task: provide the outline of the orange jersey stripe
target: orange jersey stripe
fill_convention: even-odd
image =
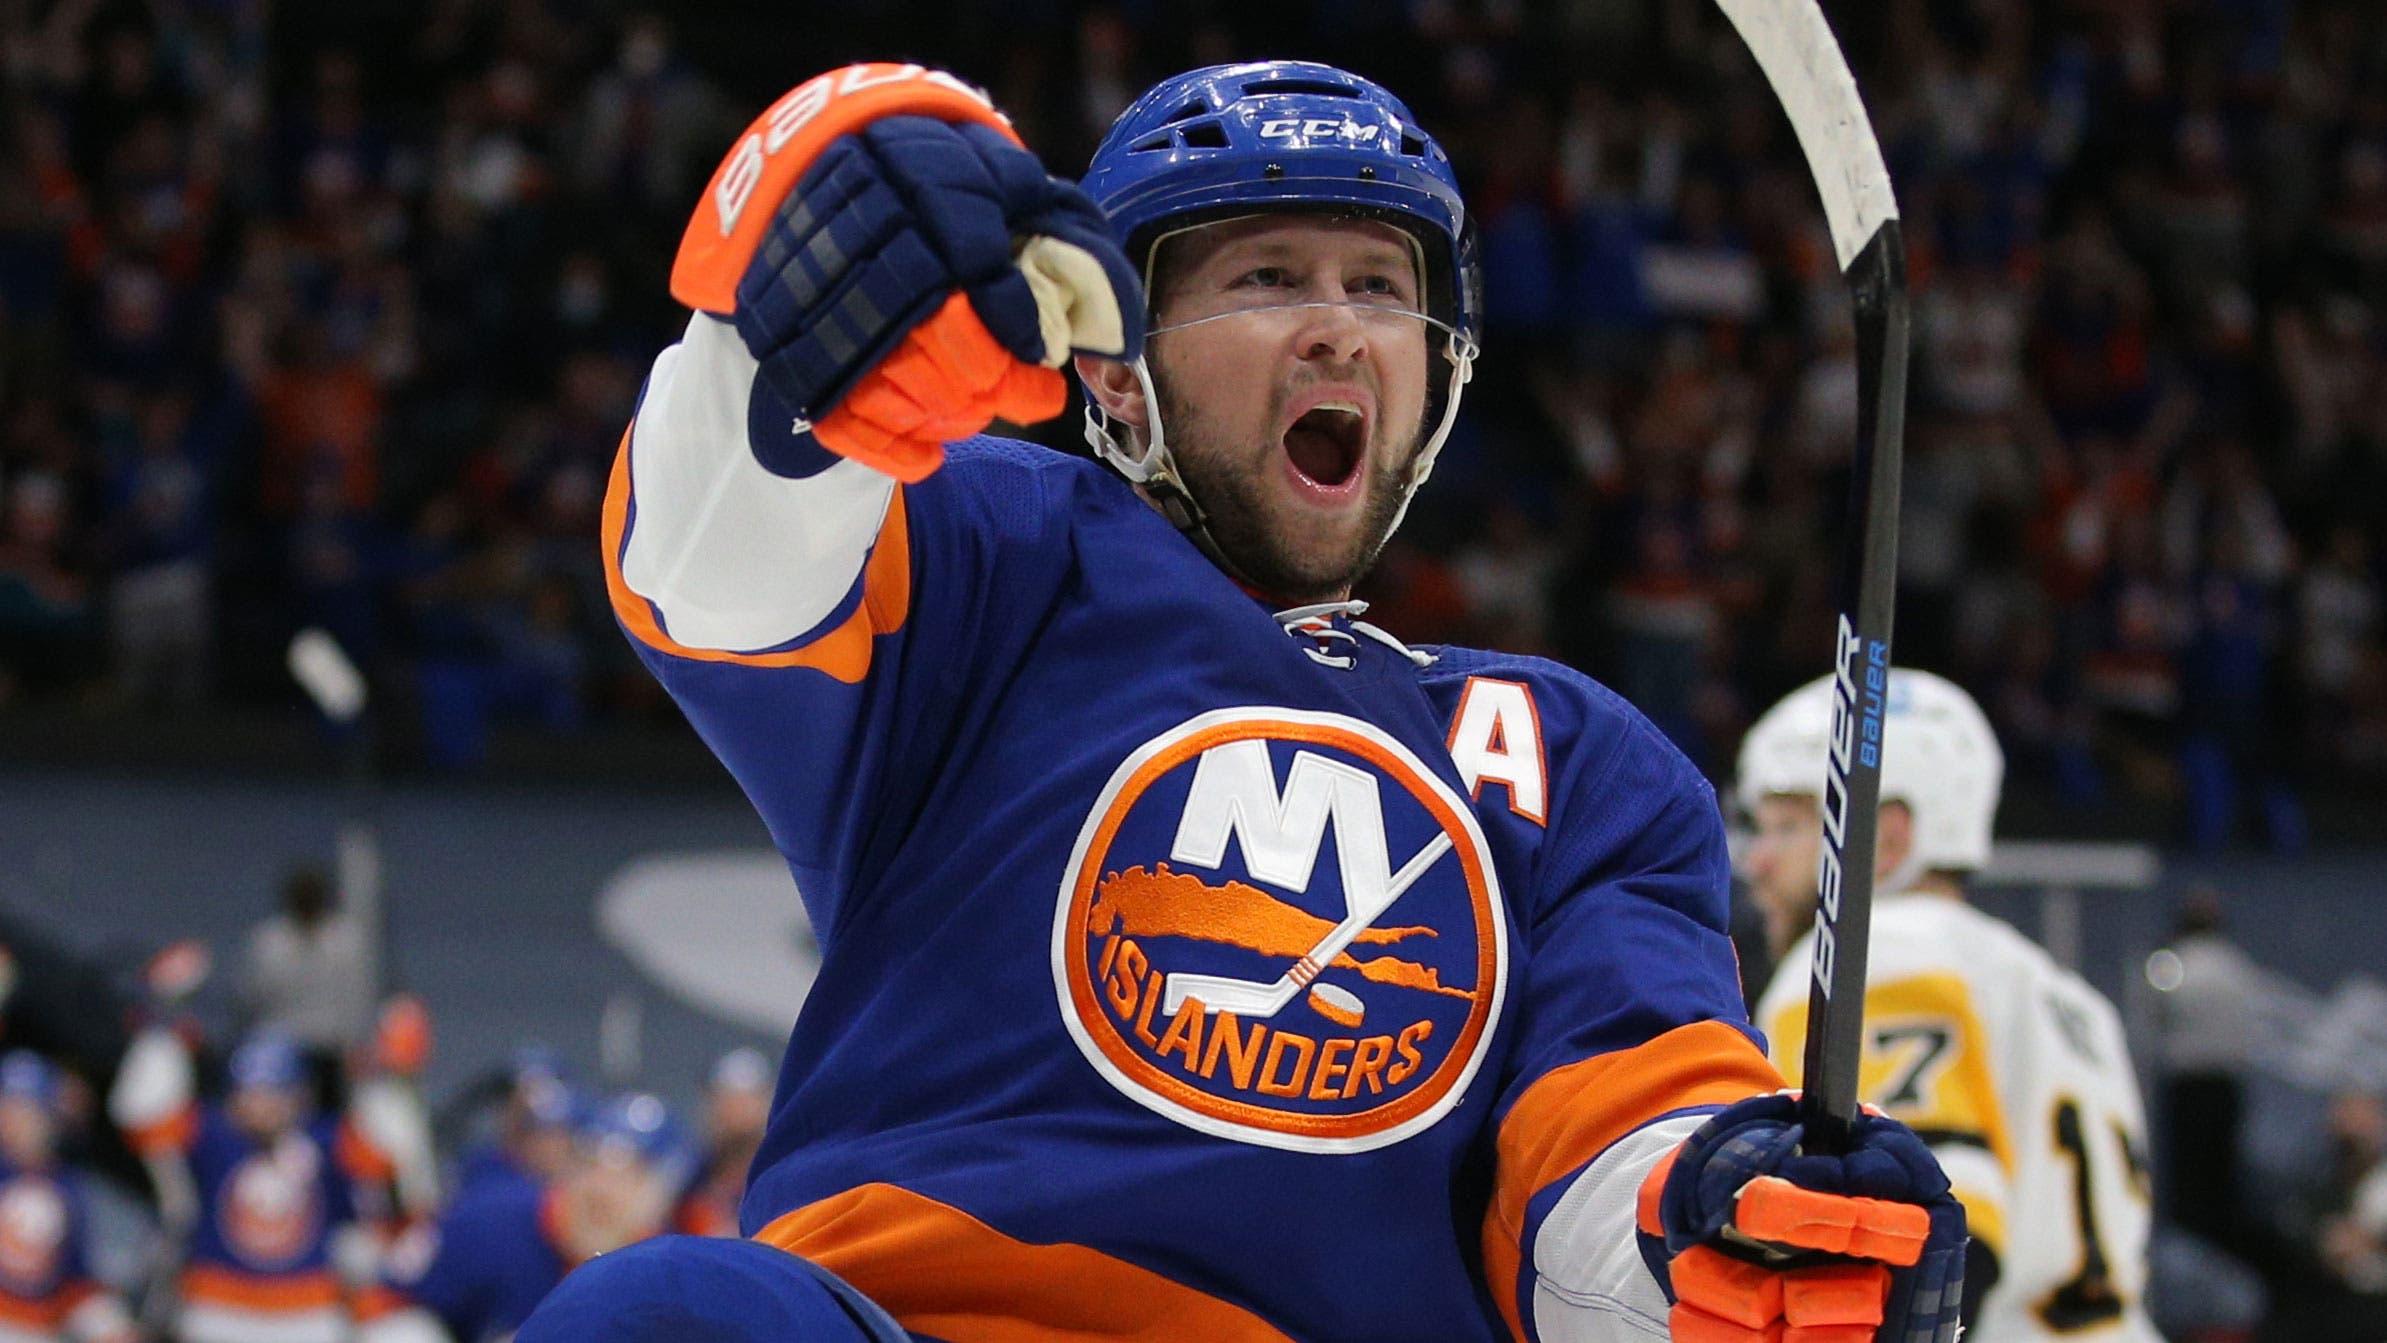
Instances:
[[[375,1183],[387,1182],[395,1177],[395,1166],[391,1159],[353,1123],[344,1121],[338,1128],[335,1144],[335,1160],[349,1175],[358,1180]]]
[[[1535,1194],[1598,1156],[1617,1140],[1659,1115],[1691,1106],[1728,1103],[1781,1088],[1781,1078],[1757,1047],[1741,1032],[1720,1021],[1703,1021],[1677,1028],[1635,1047],[1586,1059],[1554,1069],[1534,1082],[1511,1108],[1498,1133],[1494,1198],[1484,1227],[1485,1268],[1491,1292],[1513,1337],[1526,1339],[1516,1300],[1527,1206]]]
[[[401,1293],[383,1285],[370,1285],[358,1292],[351,1303],[351,1313],[358,1324],[369,1323],[407,1308],[411,1302]]]
[[[188,1151],[197,1138],[199,1116],[195,1106],[187,1105],[162,1121],[129,1129],[125,1134],[128,1144],[139,1154],[148,1157]]]
[[[0,1290],[0,1324],[38,1333],[52,1332],[60,1329],[68,1316],[100,1290],[93,1283],[71,1285],[47,1300],[29,1300]]]
[[[184,1300],[265,1313],[294,1313],[340,1306],[343,1296],[339,1283],[328,1270],[281,1277],[258,1277],[213,1265],[196,1265],[185,1269],[181,1276],[181,1289]]]
[[[1091,1343],[1095,1340],[1156,1343],[1291,1343],[1289,1337],[1244,1309],[1084,1245],[1028,1243],[1003,1234],[959,1209],[893,1185],[872,1183],[797,1209],[774,1220],[755,1239],[794,1253],[838,1275],[887,1309],[907,1329],[962,1343]]]
[[[847,684],[859,682],[869,669],[874,637],[900,629],[908,614],[910,598],[910,556],[904,491],[895,489],[863,574],[863,599],[840,625],[799,648],[770,653],[743,653],[687,647],[672,639],[656,619],[650,603],[629,588],[620,567],[632,493],[630,460],[631,432],[626,429],[613,467],[602,513],[602,546],[607,590],[616,616],[633,636],[649,646],[681,658],[765,668],[811,667]]]

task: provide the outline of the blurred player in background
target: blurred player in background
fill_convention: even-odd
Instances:
[[[130,1055],[110,1099],[111,1112],[150,1167],[171,1234],[184,1240],[176,1330],[183,1343],[346,1343],[349,1287],[370,1275],[374,1252],[367,1219],[394,1173],[389,1157],[354,1124],[314,1109],[312,1076],[300,1047],[283,1034],[261,1032],[244,1039],[229,1059],[227,1093],[220,1106],[197,1098],[190,1058],[162,1053]]]
[[[250,1028],[290,1036],[304,1052],[318,1107],[328,1111],[345,1108],[348,1055],[366,1042],[374,1024],[376,976],[371,938],[357,917],[341,909],[341,897],[329,872],[309,862],[291,869],[282,880],[279,911],[251,928],[244,948],[238,988]]]
[[[1889,685],[1877,839],[1877,890],[1867,982],[1861,1098],[1911,1126],[1930,1142],[1965,1205],[1973,1239],[1966,1273],[1970,1337],[1986,1343],[2073,1338],[2156,1340],[2142,1304],[2151,1209],[2143,1107],[2118,1014],[2099,993],[2010,926],[1967,905],[1964,880],[1988,862],[2004,756],[1984,715],[1965,691],[1929,672],[1897,670]],[[1783,959],[1755,1014],[1779,1064],[1795,1085],[1803,1065],[1822,816],[1818,800],[1831,724],[1831,679],[1809,684],[1768,711],[1743,739],[1736,794],[1756,827],[1742,864]]]
[[[1729,869],[1713,790],[1644,717],[1575,671],[1521,656],[1404,646],[1349,599],[1434,465],[1473,367],[1480,313],[1473,233],[1446,154],[1391,92],[1336,68],[1289,60],[1207,68],[1163,82],[1121,114],[1078,189],[1050,176],[978,90],[915,66],[849,66],[791,91],[732,149],[685,234],[672,291],[699,312],[654,365],[608,495],[604,558],[616,617],[770,826],[820,933],[824,960],[792,1039],[736,1240],[664,1237],[582,1267],[523,1329],[522,1341],[1128,1337],[1214,1340],[1640,1338],[1666,1328],[1756,1340],[1789,1323],[1905,1340],[1952,1338],[1963,1215],[1922,1143],[1890,1120],[1860,1120],[1854,1158],[1798,1153],[1791,1106],[1749,1032],[1724,926]],[[990,422],[1059,414],[1074,351],[1095,459],[981,435]],[[1845,1255],[1791,1266],[1724,1254],[1736,1237]]]
[[[738,1234],[738,1207],[745,1190],[748,1173],[767,1126],[774,1074],[770,1061],[757,1050],[741,1047],[722,1056],[711,1071],[704,1100],[704,1155],[675,1219],[676,1229],[690,1234],[724,1236]]]
[[[571,1157],[576,1124],[584,1118],[581,1099],[559,1057],[543,1046],[526,1046],[515,1053],[508,1071],[494,1137],[463,1152],[456,1176],[459,1197],[487,1182],[500,1182],[543,1188],[565,1171]]]
[[[53,1065],[36,1055],[19,1049],[0,1058],[0,1343],[133,1343],[134,1321],[121,1299],[94,1278],[89,1262],[88,1223],[82,1173],[62,1164],[57,1151],[61,1079]]]
[[[640,1092],[610,1099],[586,1117],[552,1183],[494,1177],[466,1186],[434,1227],[404,1240],[393,1254],[384,1284],[360,1303],[358,1343],[488,1343],[509,1339],[556,1284],[581,1262],[666,1231],[675,1197],[696,1162],[686,1131],[658,1097]]]

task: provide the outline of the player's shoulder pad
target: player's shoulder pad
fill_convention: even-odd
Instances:
[[[1441,648],[1434,666],[1422,669],[1423,687],[1446,721],[1454,764],[1481,800],[1499,794],[1480,789],[1479,780],[1501,777],[1494,766],[1508,769],[1508,808],[1538,825],[1541,837],[1534,863],[1533,900],[1553,899],[1590,886],[1606,886],[1666,905],[1721,934],[1728,922],[1729,859],[1721,811],[1712,784],[1650,720],[1610,689],[1580,672],[1547,659]],[[1516,742],[1519,727],[1534,737],[1538,768],[1524,769]],[[1485,744],[1494,725],[1500,730],[1497,753]],[[1513,779],[1530,779],[1521,793]]]
[[[1713,787],[1687,756],[1637,708],[1612,689],[1574,667],[1543,657],[1443,645],[1422,647],[1437,660],[1418,674],[1435,701],[1457,704],[1473,680],[1522,684],[1531,696],[1554,786],[1587,776],[1586,771],[1622,770],[1630,782],[1669,791],[1680,789],[1713,807]]]
[[[2051,1002],[2059,1002],[2086,1022],[2109,1043],[2126,1053],[2128,1046],[2120,1012],[2113,1000],[2076,971],[2062,964],[2035,943],[2028,943],[2042,965],[2042,983]]]
[[[1078,457],[1027,441],[990,434],[976,434],[948,445],[952,468],[969,473],[986,474],[1069,475],[1075,467],[1107,474],[1107,469],[1088,458]]]
[[[1145,508],[1124,480],[1099,462],[1025,441],[983,434],[946,444],[946,464],[935,474],[906,488],[927,514],[947,513],[1007,541],[1044,537],[1073,524],[1078,510],[1091,501],[1126,502]]]
[[[1902,957],[1926,965],[1943,964],[1962,971],[1968,979],[1985,984],[2011,985],[2044,983],[2066,973],[2042,947],[2010,923],[1964,900],[1903,896],[1877,901],[1874,910],[1875,944],[1892,957]]]

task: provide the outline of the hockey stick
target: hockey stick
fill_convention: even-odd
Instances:
[[[1163,1010],[1173,1015],[1188,998],[1199,999],[1206,1008],[1246,1019],[1267,1019],[1281,1010],[1357,937],[1406,892],[1453,845],[1448,833],[1438,833],[1379,891],[1352,900],[1345,917],[1275,982],[1266,984],[1230,977],[1183,972],[1169,974],[1164,984]]]
[[[1844,1151],[1855,1116],[1874,862],[1883,708],[1889,674],[1908,349],[1908,304],[1903,243],[1887,170],[1854,81],[1817,0],[1717,0],[1752,52],[1787,113],[1825,206],[1838,261],[1851,287],[1859,347],[1859,423],[1852,461],[1850,512],[1854,531],[1845,545],[1834,655],[1835,690],[1823,803],[1824,841],[1820,869],[1801,1108],[1809,1144],[1820,1151]]]

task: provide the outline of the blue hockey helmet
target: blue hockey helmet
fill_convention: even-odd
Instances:
[[[1276,211],[1308,211],[1381,220],[1405,230],[1418,244],[1427,314],[1447,328],[1442,351],[1450,376],[1427,414],[1433,428],[1417,454],[1406,488],[1410,495],[1424,481],[1451,425],[1476,352],[1482,298],[1475,239],[1447,153],[1419,126],[1404,102],[1378,84],[1332,66],[1308,61],[1268,61],[1205,67],[1153,86],[1120,115],[1096,151],[1081,186],[1104,212],[1149,286],[1157,242],[1177,231],[1211,222]],[[1134,482],[1167,486],[1184,495],[1156,415],[1140,448],[1089,403],[1087,441]],[[1156,404],[1143,363],[1136,362],[1150,402]],[[1189,530],[1200,526],[1196,507]]]
[[[27,1101],[44,1110],[54,1110],[60,1103],[62,1088],[59,1070],[49,1060],[28,1050],[15,1049],[0,1057],[0,1099],[15,1099]]]
[[[1324,63],[1268,61],[1207,67],[1156,84],[1120,115],[1096,151],[1082,184],[1149,277],[1150,247],[1164,232],[1209,220],[1293,208],[1380,219],[1408,230],[1422,245],[1429,314],[1473,337],[1481,305],[1473,235],[1447,154],[1394,94],[1372,82]]]
[[[677,1180],[694,1165],[693,1144],[684,1126],[661,1098],[650,1093],[636,1092],[613,1096],[595,1107],[586,1117],[580,1129],[580,1139],[591,1154],[630,1157]]]
[[[308,1072],[304,1056],[295,1039],[280,1031],[269,1028],[253,1032],[233,1052],[226,1068],[233,1090],[298,1088],[307,1082]]]
[[[507,1080],[510,1088],[518,1092],[527,1087],[549,1083],[571,1083],[572,1075],[569,1066],[558,1051],[544,1043],[533,1041],[518,1045],[511,1054],[507,1066]]]

